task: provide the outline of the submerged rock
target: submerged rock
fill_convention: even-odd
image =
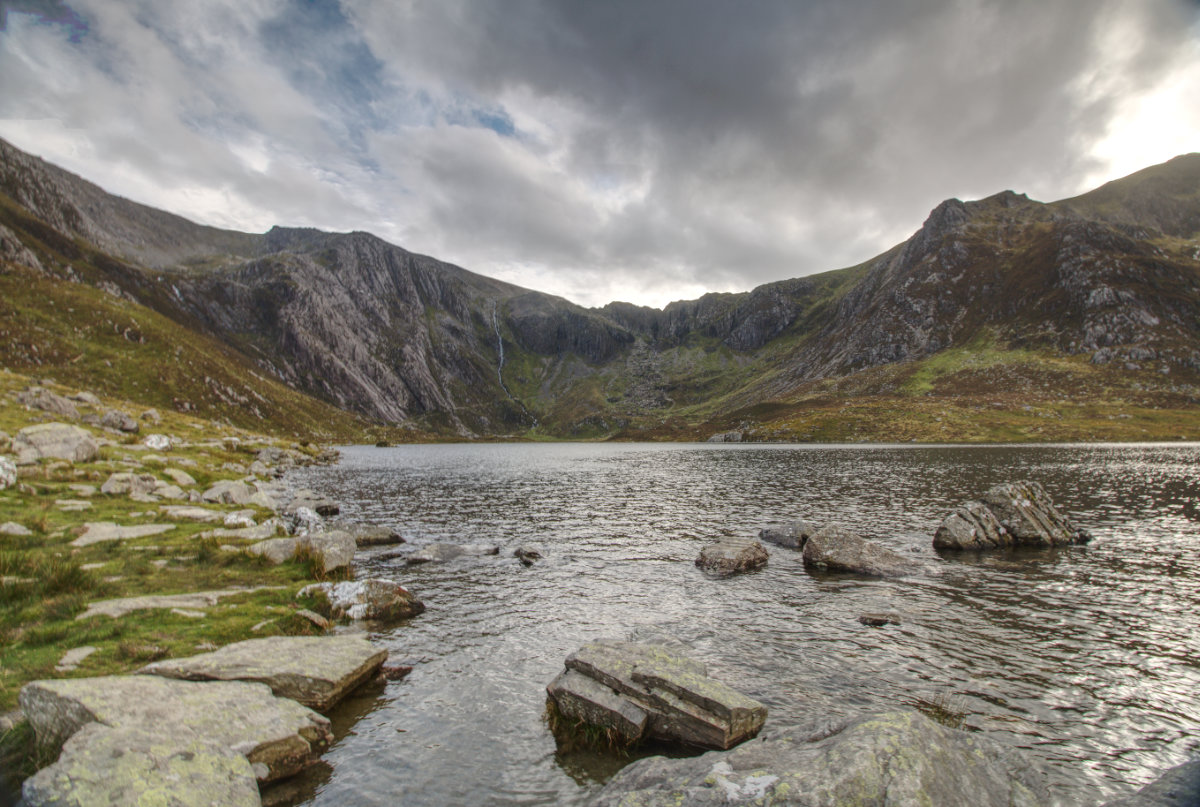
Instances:
[[[706,666],[673,649],[660,645],[606,640],[589,643],[566,659],[566,669],[547,686],[547,694],[563,718],[616,732],[627,744],[643,739],[654,739],[692,747],[728,749],[758,734],[765,720],[768,709],[762,704],[707,676]]]
[[[406,563],[414,565],[432,562],[446,562],[462,556],[471,555],[481,556],[486,555],[499,555],[499,547],[492,545],[465,545],[442,543],[435,543],[423,547],[406,555]]]
[[[298,592],[297,597],[302,598],[322,594],[328,601],[333,617],[357,620],[398,620],[412,617],[423,612],[426,606],[407,589],[393,581],[376,578],[370,578],[362,580],[333,583],[326,582],[307,585]]]
[[[289,699],[276,697],[265,684],[236,681],[191,682],[144,675],[34,681],[22,688],[19,697],[22,709],[41,746],[56,749],[87,724],[98,723],[115,728],[141,729],[151,733],[168,732],[177,736],[197,735],[242,753],[249,761],[259,782],[271,781],[297,773],[329,745],[332,735],[328,719]]]
[[[90,462],[98,457],[99,447],[88,431],[80,427],[62,423],[47,423],[27,427],[20,430],[13,440],[13,449],[18,457],[17,464],[30,464],[42,459],[62,459],[74,462]]]
[[[1167,770],[1161,777],[1150,783],[1133,795],[1106,803],[1103,807],[1195,807],[1200,804],[1200,760],[1194,760]]]
[[[603,788],[591,804],[595,807],[657,807],[779,804],[830,807],[853,804],[880,807],[909,807],[913,805],[992,807],[1032,807],[1052,803],[1043,774],[1018,752],[980,737],[940,725],[916,711],[897,711],[866,717],[816,733],[796,731],[768,740],[747,744],[728,752],[714,752],[687,759],[647,758],[627,766]]]
[[[544,550],[540,544],[523,544],[513,551],[513,556],[517,558],[524,566],[529,567],[544,557]]]
[[[817,527],[804,520],[796,521],[774,525],[762,529],[759,534],[759,539],[780,546],[799,550],[803,548],[809,537],[817,531]]]
[[[66,805],[130,805],[151,803],[165,807],[189,807],[200,804],[227,807],[257,807],[261,802],[255,774],[247,758],[226,744],[188,732],[150,727],[112,728],[95,722],[81,728],[66,742],[57,761],[26,780],[21,790],[25,807],[62,807]]]
[[[695,565],[707,573],[721,577],[726,577],[759,569],[768,563],[768,554],[760,542],[747,539],[725,538],[718,542],[704,547],[695,561]]]
[[[803,561],[806,566],[837,572],[847,572],[880,577],[889,577],[920,573],[925,569],[922,564],[863,538],[839,525],[826,525],[808,539],[803,550]]]
[[[317,711],[326,712],[357,687],[372,677],[387,658],[387,651],[373,646],[363,635],[345,635],[324,637],[272,637],[238,642],[209,653],[183,658],[158,661],[141,668],[140,673],[193,681],[214,680],[254,681],[266,684],[275,695],[289,698]]]

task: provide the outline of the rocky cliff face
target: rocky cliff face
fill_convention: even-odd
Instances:
[[[765,285],[745,294],[712,294],[657,310],[616,302],[597,310],[500,282],[392,245],[368,234],[277,228],[261,235],[220,231],[124,200],[0,141],[0,192],[61,236],[86,240],[118,259],[105,265],[118,291],[229,344],[289,386],[377,420],[398,423],[414,417],[467,434],[521,431],[549,413],[561,423],[594,421],[597,409],[656,412],[721,396],[739,407],[780,396],[804,382],[925,357],[976,338],[984,330],[1007,344],[1088,355],[1092,361],[1173,371],[1200,368],[1200,154],[1181,157],[1071,200],[1046,205],[1008,191],[974,203],[950,199],[937,207],[912,238],[859,267]],[[1,232],[5,259],[29,265],[39,260],[12,230]]]

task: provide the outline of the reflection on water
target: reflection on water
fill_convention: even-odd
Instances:
[[[966,713],[965,728],[1026,750],[1049,768],[1056,793],[1068,804],[1098,804],[1200,752],[1200,536],[1197,497],[1200,446],[1038,447],[844,447],[556,444],[552,445],[451,445],[345,449],[340,466],[295,473],[289,483],[321,489],[342,501],[346,517],[398,527],[412,544],[442,541],[500,544],[501,555],[414,567],[367,559],[359,565],[407,584],[429,606],[425,615],[373,637],[414,673],[359,703],[326,760],[334,770],[311,785],[309,805],[579,804],[624,762],[577,754],[559,756],[542,720],[545,684],[560,670],[565,656],[589,639],[655,631],[685,641],[718,677],[770,706],[766,735],[790,724],[916,702],[948,703]],[[766,524],[795,517],[844,523],[869,537],[930,561],[934,574],[895,582],[809,574],[794,552],[771,546],[769,566],[759,573],[723,580],[707,579],[691,564],[703,542],[719,535],[753,536]],[[938,558],[930,547],[932,531],[954,505],[1001,481],[1039,480],[1068,514],[1096,536],[1088,548]],[[548,558],[527,570],[510,554],[528,540],[544,544]],[[875,629],[857,623],[859,613],[897,611],[902,624]]]

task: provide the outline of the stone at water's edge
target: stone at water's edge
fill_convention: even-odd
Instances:
[[[322,637],[272,637],[235,643],[205,654],[156,662],[141,668],[140,673],[194,681],[213,680],[257,681],[268,685],[274,694],[289,698],[317,711],[326,712],[357,687],[374,676],[387,657],[387,651],[374,646],[362,635]]]
[[[26,780],[21,790],[25,807],[62,807],[66,805],[133,805],[153,803],[162,807],[190,807],[194,805],[220,805],[224,807],[257,807],[261,802],[255,774],[246,757],[221,743],[188,732],[166,733],[159,730],[138,728],[112,728],[94,722],[82,728],[66,742],[57,761]]]
[[[934,547],[938,549],[987,549],[1014,545],[1013,535],[1002,525],[988,506],[982,502],[972,501],[961,505],[942,522],[934,537]]]
[[[774,525],[762,529],[759,534],[759,540],[771,543],[787,548],[802,549],[807,540],[818,530],[816,526],[804,520],[800,520],[787,523]]]
[[[809,538],[803,550],[803,561],[805,565],[835,572],[849,572],[880,577],[900,576],[919,573],[925,570],[924,565],[886,548],[866,540],[840,525],[826,525]]]
[[[354,525],[346,529],[353,535],[358,547],[364,547],[405,544],[405,539],[394,529],[386,527],[371,525]]]
[[[1042,486],[1036,482],[1017,482],[998,485],[988,490],[981,499],[992,511],[998,520],[1013,537],[1015,544],[1041,546],[1054,546],[1088,542],[1091,536],[1073,525],[1058,511],[1053,502]]]
[[[467,555],[498,555],[500,547],[492,545],[465,545],[442,543],[434,543],[420,548],[406,555],[406,562],[410,565],[432,562],[445,562]]]
[[[1103,807],[1195,807],[1200,804],[1200,760],[1195,760],[1172,768],[1131,796],[1106,803]]]
[[[98,457],[99,447],[88,431],[77,426],[61,423],[47,423],[27,427],[20,430],[14,439],[12,448],[18,457],[17,464],[30,464],[44,458],[64,459],[73,462],[90,462]]]
[[[544,548],[539,544],[523,544],[514,550],[513,554],[523,565],[527,567],[531,566],[538,561],[543,559],[545,554]]]
[[[299,599],[322,593],[328,599],[333,617],[357,620],[398,620],[412,617],[424,612],[426,606],[404,587],[392,581],[378,578],[371,578],[362,580],[333,583],[325,582],[307,585],[296,594]]]
[[[756,541],[746,539],[726,538],[718,542],[704,547],[695,561],[695,565],[708,573],[716,576],[725,577],[756,570],[766,565],[768,561],[768,554],[762,544]]]
[[[617,732],[629,742],[644,739],[654,739],[690,747],[728,749],[758,734],[767,716],[767,707],[722,683],[708,677],[704,665],[664,646],[607,640],[589,643],[566,659],[566,670],[547,686],[547,694],[565,717]]]
[[[647,758],[631,764],[610,781],[591,803],[595,807],[654,807],[786,804],[808,807],[840,807],[844,805],[959,807],[1038,807],[1053,803],[1041,772],[1018,752],[972,734],[947,728],[914,711],[897,711],[863,718],[813,734],[796,731],[771,739],[747,744],[728,752],[714,752],[687,759]]]
[[[132,728],[155,732],[180,729],[228,747],[247,757],[260,783],[292,775],[307,765],[329,745],[333,735],[327,718],[291,700],[275,696],[265,684],[236,681],[191,682],[146,675],[34,681],[22,688],[19,697],[21,707],[41,746],[56,749],[88,723],[98,723],[117,728]]]
[[[293,538],[268,538],[246,548],[247,552],[265,557],[273,563],[280,564],[292,558],[301,547],[306,548],[321,561],[324,573],[351,566],[357,546],[352,535],[344,531],[337,530],[325,532],[313,533]],[[270,527],[270,531],[274,532],[274,527]],[[250,528],[256,530],[261,528]]]

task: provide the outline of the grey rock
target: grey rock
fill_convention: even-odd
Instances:
[[[627,766],[598,793],[592,807],[677,807],[717,807],[725,805],[794,805],[798,807],[839,807],[852,804],[879,807],[908,807],[925,804],[934,807],[1035,807],[1052,803],[1042,772],[1018,752],[978,736],[945,727],[914,711],[896,711],[860,718],[842,726],[816,733],[794,730],[776,738],[747,744],[728,752],[713,752],[687,759],[647,758]]]
[[[802,520],[798,520],[781,524],[772,525],[761,530],[758,536],[760,540],[783,547],[801,550],[809,537],[817,531],[817,527],[809,522]]]
[[[18,476],[16,463],[9,457],[5,456],[0,456],[0,490],[4,490],[9,488],[16,484]]]
[[[246,505],[256,491],[244,482],[233,480],[223,480],[215,483],[202,494],[202,499],[207,502],[229,504],[240,506]]]
[[[97,648],[93,646],[82,646],[70,650],[65,653],[54,669],[58,672],[66,672],[75,670],[87,658],[97,651]]]
[[[1195,807],[1200,804],[1200,760],[1194,760],[1167,770],[1160,778],[1148,784],[1133,795],[1106,803],[1103,807]]]
[[[192,681],[217,680],[257,681],[268,685],[274,694],[291,699],[317,711],[326,712],[357,687],[374,676],[387,657],[388,652],[373,645],[361,634],[322,637],[280,636],[238,642],[209,653],[183,658],[158,661],[144,667],[138,672]]]
[[[74,401],[94,407],[99,407],[103,405],[99,397],[89,391],[80,391],[67,397]]]
[[[718,433],[712,435],[705,441],[709,443],[739,443],[743,441],[744,435],[742,431],[729,431],[731,432]]]
[[[352,564],[356,548],[353,536],[343,531],[330,531],[289,538],[271,538],[252,545],[245,551],[265,557],[275,564],[282,563],[292,558],[301,547],[306,547],[320,559],[325,573],[344,568],[349,568]],[[274,525],[263,525],[254,529],[270,528],[273,532]],[[232,531],[213,531],[227,533]]]
[[[263,508],[275,512],[278,510],[278,504],[275,498],[269,494],[261,490],[257,490],[248,500],[247,504]]]
[[[544,550],[540,544],[523,544],[514,551],[513,555],[525,566],[531,566],[538,561],[544,558]]]
[[[858,618],[858,622],[864,625],[874,627],[882,627],[891,624],[900,624],[901,620],[898,614],[891,612],[871,612],[862,614]]]
[[[310,490],[302,489],[296,493],[288,508],[288,512],[294,512],[302,508],[307,508],[324,517],[336,515],[340,512],[340,505],[327,497],[317,494]]]
[[[426,606],[407,589],[393,581],[377,578],[370,578],[362,580],[333,583],[327,582],[308,585],[299,591],[297,597],[309,597],[321,594],[328,600],[334,617],[356,620],[395,620],[409,618],[423,612]]]
[[[264,557],[272,563],[277,565],[285,562],[293,557],[296,553],[298,547],[297,538],[270,538],[258,542],[245,549],[248,553]]]
[[[76,407],[69,399],[59,395],[43,387],[34,386],[16,395],[17,402],[25,406],[47,412],[56,416],[78,419],[79,413]]]
[[[287,520],[287,526],[289,533],[296,535],[304,535],[319,532],[325,530],[325,523],[321,516],[311,509],[306,507],[301,507],[284,514]]]
[[[77,426],[61,423],[47,423],[27,427],[20,430],[13,440],[13,448],[18,457],[18,464],[29,464],[41,459],[62,459],[74,462],[90,462],[98,456],[99,446],[88,431]]]
[[[240,510],[226,513],[223,521],[225,528],[232,528],[253,527],[258,525],[253,517],[253,510]]]
[[[170,477],[175,484],[181,487],[190,487],[196,485],[196,480],[188,473],[180,469],[168,467],[162,471],[166,476]]]
[[[498,555],[500,547],[492,545],[466,545],[443,543],[435,543],[424,546],[417,550],[406,555],[406,564],[415,565],[432,562],[446,562],[464,556],[475,556]]]
[[[189,494],[178,486],[159,481],[156,486],[153,495],[163,499],[178,501],[189,501]]]
[[[166,505],[159,507],[159,511],[169,518],[213,523],[222,521],[225,514],[221,511],[189,505]]]
[[[112,522],[93,522],[84,524],[84,531],[81,535],[71,542],[71,546],[82,547],[97,543],[104,542],[126,540],[151,536],[167,532],[175,529],[176,525],[172,524],[148,524],[125,526],[116,524]]]
[[[357,546],[364,547],[405,544],[405,540],[396,530],[387,527],[371,525],[351,525],[344,528],[354,536]]]
[[[992,511],[998,520],[1012,536],[1016,545],[1053,546],[1087,542],[1091,536],[1076,527],[1058,511],[1053,502],[1042,486],[1036,482],[1019,482],[998,485],[988,490],[981,499]]]
[[[131,416],[118,410],[110,409],[101,417],[100,424],[102,427],[116,430],[127,433],[136,433],[141,429],[138,421]]]
[[[277,524],[267,522],[261,525],[237,528],[220,528],[204,531],[197,536],[201,538],[236,539],[259,541],[270,539],[277,533]],[[296,539],[283,539],[293,541]]]
[[[100,488],[100,492],[107,495],[153,494],[160,480],[149,474],[138,474],[123,472],[112,474]]]
[[[235,750],[247,757],[260,784],[297,773],[327,747],[332,735],[328,719],[291,700],[274,696],[265,684],[237,681],[190,682],[144,675],[34,681],[21,689],[20,704],[41,746],[56,749],[87,724],[98,723],[115,728],[129,728],[153,731],[182,729]]]
[[[589,643],[567,658],[564,671],[547,688],[547,694],[564,717],[620,732],[627,740],[652,739],[693,747],[727,749],[757,735],[766,718],[767,707],[708,676],[704,665],[667,646],[606,640]]]
[[[806,567],[812,567],[833,572],[847,572],[880,577],[900,576],[924,572],[924,565],[867,540],[839,525],[825,525],[809,538],[803,550],[803,560]]]
[[[26,537],[34,534],[29,529],[22,525],[15,522],[6,522],[0,525],[0,534],[17,537]]]
[[[197,611],[217,604],[221,599],[260,590],[275,588],[270,586],[261,586],[250,588],[236,588],[169,595],[147,595],[106,600],[90,603],[85,611],[77,616],[76,620],[83,620],[99,615],[118,618],[137,611],[157,609]]]
[[[943,521],[935,534],[933,544],[935,548],[944,550],[987,549],[1014,545],[1014,538],[1000,522],[990,508],[982,502],[972,501],[961,505]]]
[[[155,804],[164,807],[194,807],[198,805],[219,805],[231,807],[258,807],[261,803],[257,780],[248,758],[225,744],[190,732],[166,727],[135,727],[113,728],[93,722],[80,728],[64,745],[58,760],[25,781],[21,790],[25,807]]]
[[[151,434],[144,437],[143,444],[149,449],[159,451],[169,450],[172,444],[172,440],[168,435],[162,434]]]
[[[160,414],[157,409],[152,408],[141,412],[140,419],[149,423],[152,425],[156,425],[160,424],[162,419]]]
[[[695,565],[711,575],[725,577],[756,570],[766,565],[768,560],[768,553],[759,541],[734,538],[725,538],[718,542],[704,547],[695,561]]]

